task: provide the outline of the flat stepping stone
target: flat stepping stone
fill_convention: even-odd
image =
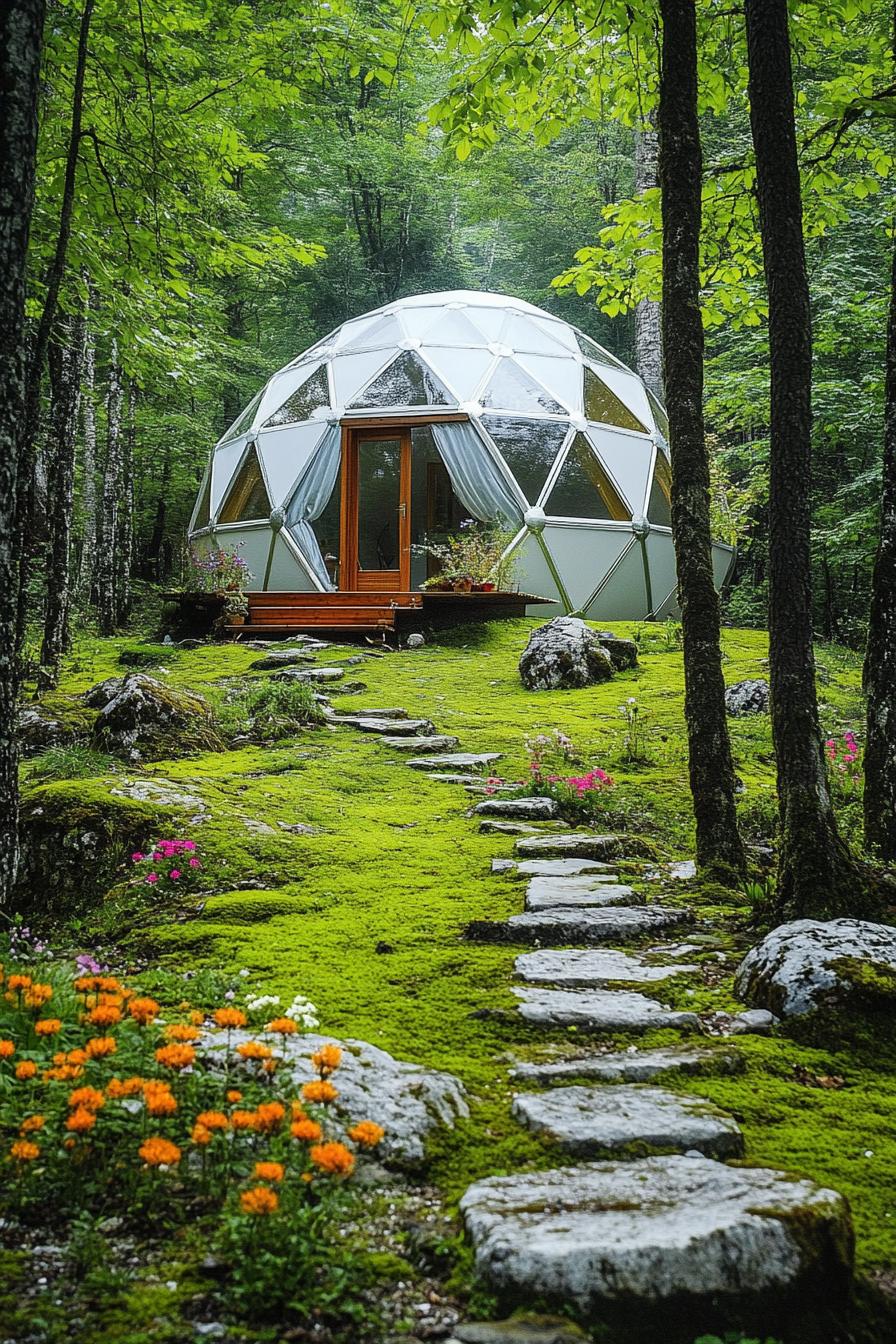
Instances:
[[[307,682],[335,682],[341,680],[345,677],[345,668],[336,666],[326,667],[321,666],[304,669],[295,668],[286,670],[278,679],[286,679]]]
[[[572,858],[564,859],[530,859],[513,864],[514,875],[520,878],[535,877],[565,877],[592,874],[601,874],[601,880],[605,882],[618,880],[612,864],[596,860]]]
[[[607,1083],[637,1083],[648,1082],[660,1073],[671,1072],[689,1075],[733,1074],[744,1068],[744,1058],[736,1053],[715,1049],[662,1047],[651,1050],[633,1050],[592,1055],[558,1061],[521,1063],[511,1070],[511,1077],[515,1080],[543,1086],[584,1078]]]
[[[501,759],[502,753],[480,753],[458,752],[432,757],[421,757],[409,760],[407,764],[413,769],[425,771],[442,770],[446,768],[458,773],[477,773]]]
[[[346,713],[335,712],[335,715],[341,722],[354,723],[362,719],[408,720],[410,716],[405,709],[394,708],[365,708]]]
[[[570,1086],[543,1093],[523,1093],[514,1098],[512,1113],[521,1124],[576,1156],[585,1157],[641,1145],[654,1150],[699,1151],[706,1156],[724,1159],[744,1156],[743,1134],[733,1118],[704,1099],[675,1093],[659,1087],[625,1084],[611,1087]]]
[[[472,921],[467,927],[467,937],[477,941],[512,943],[541,943],[547,946],[586,945],[599,945],[641,937],[692,919],[688,910],[674,910],[659,906],[621,906],[605,908],[576,909],[558,907],[538,912],[529,912],[512,916],[505,921]]]
[[[631,887],[617,883],[604,883],[597,878],[585,876],[576,878],[532,878],[527,888],[525,903],[527,911],[537,911],[559,907],[578,908],[598,907],[615,904],[635,904],[638,898]]]
[[[531,983],[547,983],[566,988],[599,986],[613,982],[648,983],[661,981],[683,973],[697,970],[697,966],[680,963],[653,965],[646,963],[643,959],[620,950],[601,949],[545,949],[523,954],[516,958],[515,969],[517,976]]]
[[[536,988],[515,988],[513,992],[521,1000],[517,1010],[525,1020],[535,1025],[548,1027],[571,1026],[593,1031],[642,1030],[667,1027],[682,1030],[699,1030],[701,1022],[695,1013],[670,1009],[656,1000],[632,991],[587,990],[579,991]]]
[[[587,859],[607,860],[624,855],[637,856],[649,854],[649,847],[641,840],[635,837],[574,832],[570,834],[533,837],[519,840],[515,846],[517,853],[524,857],[569,857]]]
[[[391,735],[414,738],[420,736],[431,735],[434,727],[430,721],[422,719],[391,720],[387,719],[363,716],[359,716],[351,720],[351,726],[362,732],[377,734],[384,736]],[[344,717],[340,722],[347,722]]]
[[[480,821],[479,830],[480,834],[491,834],[515,836],[540,836],[545,834],[543,828],[535,824],[497,819],[487,818]],[[550,824],[559,829],[564,827],[568,828],[568,823],[557,821]],[[509,865],[515,867],[513,860],[507,860]]]
[[[384,735],[381,739],[385,745],[396,751],[419,751],[434,752],[451,751],[459,745],[459,738],[448,735],[412,736],[406,737],[391,735]],[[390,733],[394,732],[394,725],[390,729]]]
[[[576,1309],[582,1316],[603,1322],[628,1341],[666,1340],[672,1328],[676,1340],[757,1321],[756,1332],[780,1334],[789,1316],[807,1338],[830,1339],[830,1330],[812,1331],[808,1317],[846,1301],[852,1262],[852,1232],[848,1204],[838,1193],[770,1169],[730,1167],[707,1158],[675,1155],[646,1158],[638,1162],[609,1161],[485,1179],[470,1186],[459,1204],[475,1253],[476,1270],[505,1302],[540,1300]]]
[[[273,650],[261,658],[253,661],[250,665],[250,670],[274,670],[291,668],[299,665],[310,664],[314,662],[313,654],[305,649],[289,648],[291,649]]]
[[[552,820],[560,815],[559,805],[554,799],[537,797],[531,798],[507,799],[488,799],[476,805],[473,810],[475,815],[494,816],[526,821],[537,820]]]

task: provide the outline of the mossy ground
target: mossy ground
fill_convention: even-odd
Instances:
[[[451,1200],[475,1177],[555,1162],[556,1155],[511,1120],[508,1065],[513,1057],[535,1057],[545,1049],[544,1035],[517,1021],[511,989],[515,948],[465,943],[461,933],[468,920],[501,918],[520,909],[521,885],[490,873],[490,860],[513,852],[511,837],[479,835],[465,791],[418,774],[375,738],[345,730],[315,729],[270,748],[250,746],[151,764],[139,773],[200,794],[209,812],[199,826],[171,825],[201,843],[211,895],[197,896],[176,912],[139,903],[125,922],[130,946],[181,969],[203,964],[249,968],[271,993],[306,993],[319,1007],[324,1031],[366,1039],[404,1058],[457,1073],[473,1098],[472,1120],[434,1145],[432,1175]],[[519,620],[458,632],[418,650],[369,657],[347,673],[369,687],[337,707],[400,706],[460,738],[463,749],[502,751],[501,774],[521,779],[526,769],[525,734],[560,728],[590,762],[610,770],[618,782],[611,805],[645,826],[665,858],[682,859],[691,853],[681,655],[659,630],[620,624],[613,629],[642,640],[641,667],[592,690],[535,694],[522,690],[515,665],[533,622]],[[847,1194],[854,1210],[860,1269],[896,1266],[896,1053],[871,1035],[844,1048],[814,1049],[785,1038],[737,1040],[748,1064],[744,1074],[668,1081],[731,1109],[743,1125],[749,1163],[776,1165],[804,1174]],[[669,898],[690,903],[730,950],[725,966],[708,951],[697,975],[659,987],[659,996],[700,1011],[731,1008],[731,980],[738,948],[748,945],[750,910],[739,893],[669,881]],[[237,645],[159,652],[151,673],[220,702],[229,685],[245,682],[259,654]],[[774,812],[774,771],[768,718],[764,716],[730,724],[746,825],[760,830]],[[828,733],[859,726],[862,712],[859,659],[827,646],[818,651],[823,724]],[[82,639],[67,664],[59,693],[72,695],[121,670],[135,641]],[[726,682],[766,675],[767,639],[761,632],[730,630],[724,636]],[[647,762],[626,764],[620,704],[635,696],[646,724]],[[795,1063],[815,1074],[843,1076],[842,1089],[808,1087],[793,1078]],[[331,665],[354,650],[330,649],[318,658]],[[311,826],[314,834],[291,834],[278,823]],[[653,1033],[644,1043],[673,1042],[671,1033]],[[98,921],[120,918],[121,898]]]

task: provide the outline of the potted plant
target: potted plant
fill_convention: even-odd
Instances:
[[[240,591],[228,589],[224,594],[222,606],[222,624],[227,625],[243,625],[249,613],[248,597]]]
[[[514,564],[513,557],[507,558],[504,553],[515,535],[496,522],[482,523],[467,518],[460,525],[460,531],[436,543],[425,543],[420,549],[434,558],[439,566],[439,572],[425,581],[423,588],[430,591],[488,592],[507,587],[511,580]]]

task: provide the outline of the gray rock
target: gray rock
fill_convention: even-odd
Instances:
[[[211,708],[200,696],[180,690],[176,691],[144,673],[134,673],[123,678],[118,689],[99,712],[94,725],[92,741],[97,748],[115,753],[133,761],[178,756],[190,751],[222,749],[223,743],[217,732]]]
[[[632,640],[605,633],[599,631],[597,638],[600,645],[608,654],[613,666],[616,671],[624,671],[632,669],[638,666],[638,652],[636,643]]]
[[[671,1010],[656,1000],[632,991],[582,990],[578,991],[545,989],[515,988],[514,992],[521,1001],[517,1009],[524,1020],[540,1026],[574,1026],[585,1030],[600,1031],[630,1030],[639,1031],[666,1027],[684,1030],[699,1030],[699,1019],[694,1013]]]
[[[264,657],[254,660],[250,665],[251,670],[277,670],[314,662],[314,656],[306,648],[286,648],[284,649],[274,649],[265,653]]]
[[[515,962],[515,974],[529,983],[548,983],[567,988],[600,986],[609,983],[645,983],[658,982],[683,973],[695,971],[697,966],[678,963],[660,966],[647,964],[642,958],[619,950],[597,948],[593,949],[544,949],[520,955]]]
[[[694,1048],[662,1047],[653,1049],[612,1052],[550,1062],[522,1063],[511,1070],[513,1080],[545,1086],[580,1078],[586,1078],[608,1083],[646,1083],[661,1073],[672,1072],[690,1075],[731,1074],[744,1068],[743,1057],[732,1051]]]
[[[515,875],[520,878],[537,877],[561,877],[591,874],[600,874],[603,882],[616,881],[617,877],[612,864],[596,860],[572,858],[561,859],[536,859],[519,861],[515,866]]]
[[[841,1006],[859,994],[854,980],[855,970],[877,968],[890,973],[896,971],[896,927],[866,921],[846,918],[827,922],[800,920],[781,925],[770,933],[746,955],[735,976],[735,994],[751,1006],[765,1008],[783,1017],[803,1015],[826,1006]]]
[[[730,717],[741,717],[767,713],[769,709],[770,687],[765,679],[747,679],[729,686],[725,692],[726,711]]]
[[[514,822],[498,819],[487,818],[479,822],[479,833],[518,836],[529,836],[544,835],[544,830],[537,825],[520,822]],[[551,823],[555,829],[568,828],[568,823],[562,822]]]
[[[511,1319],[494,1322],[468,1322],[454,1326],[452,1338],[445,1344],[586,1344],[586,1335],[571,1322],[563,1319],[529,1315],[523,1316],[516,1315]]]
[[[81,711],[84,720],[80,725],[75,723],[63,723],[60,718],[52,714],[39,704],[30,704],[22,707],[17,714],[16,737],[21,758],[25,759],[41,753],[49,748],[86,739],[89,733],[90,716]]]
[[[457,1077],[397,1059],[370,1043],[352,1039],[341,1040],[311,1033],[278,1039],[272,1050],[283,1062],[280,1067],[291,1075],[297,1089],[317,1076],[310,1062],[311,1054],[325,1044],[337,1044],[342,1050],[342,1060],[332,1079],[339,1093],[334,1108],[346,1125],[372,1118],[386,1130],[384,1139],[376,1151],[379,1156],[398,1165],[417,1166],[424,1161],[426,1139],[440,1127],[452,1128],[456,1122],[470,1116],[464,1089]],[[204,1049],[212,1058],[227,1051],[227,1040],[223,1032],[205,1037]],[[230,1034],[230,1049],[254,1036],[250,1032],[234,1031]]]
[[[626,1341],[669,1339],[688,1339],[735,1316],[739,1325],[757,1314],[766,1319],[770,1300],[780,1316],[792,1309],[804,1329],[812,1309],[844,1301],[849,1290],[853,1240],[848,1204],[838,1193],[766,1168],[733,1168],[707,1158],[670,1155],[633,1162],[610,1161],[481,1180],[470,1187],[459,1204],[475,1251],[476,1268],[503,1300],[534,1299],[575,1306],[584,1316],[617,1325]],[[825,1331],[805,1338],[829,1338]]]
[[[459,773],[478,773],[501,758],[502,753],[482,753],[456,752],[433,757],[422,757],[410,759],[407,763],[410,768],[418,770],[428,771],[449,769]]]
[[[774,1014],[764,1009],[750,1009],[735,1015],[731,1023],[730,1030],[732,1034],[756,1034],[767,1035],[779,1021]]]
[[[609,653],[602,648],[595,633],[579,617],[561,616],[532,631],[526,648],[519,661],[520,676],[525,687],[530,690],[547,690],[579,688],[606,681],[613,676],[613,666]]]
[[[459,739],[453,736],[436,734],[431,736],[405,737],[393,735],[384,735],[381,740],[391,749],[397,751],[415,751],[434,752],[451,751],[459,746]]]
[[[391,707],[381,708],[369,708],[365,708],[347,713],[339,713],[334,710],[334,715],[342,722],[352,724],[361,720],[378,719],[384,719],[404,721],[410,717],[407,711],[402,708]]]
[[[524,857],[570,857],[587,859],[606,860],[623,856],[640,856],[649,853],[649,847],[637,837],[612,835],[602,835],[576,832],[562,835],[548,835],[521,839],[515,846],[517,853]]]
[[[88,689],[82,696],[83,702],[89,707],[95,709],[102,709],[113,699],[118,695],[125,681],[126,677],[110,677]]]
[[[317,666],[304,669],[294,669],[291,673],[291,679],[311,683],[326,683],[340,681],[345,677],[345,668],[336,666]]]
[[[695,1151],[721,1159],[740,1157],[744,1151],[743,1135],[734,1119],[705,1100],[651,1086],[622,1084],[611,1087],[569,1086],[542,1093],[525,1093],[514,1097],[513,1114],[524,1125],[579,1158],[632,1147],[679,1151]]]
[[[491,872],[494,874],[500,874],[512,872],[516,866],[513,860],[496,858],[491,861]]]
[[[559,816],[559,805],[554,799],[538,797],[513,799],[488,799],[477,804],[473,810],[475,815],[495,816],[519,820],[551,820]]]
[[[407,648],[412,649],[417,649],[423,647],[426,641],[424,635],[418,632],[414,632],[407,637],[406,644]]]
[[[529,911],[538,911],[560,907],[581,908],[637,903],[637,896],[631,887],[617,883],[603,883],[599,875],[593,876],[585,875],[579,877],[559,878],[537,877],[530,880],[526,891],[525,908]]]
[[[624,941],[656,933],[660,930],[693,919],[690,911],[669,909],[658,906],[619,906],[579,910],[561,908],[515,915],[504,921],[473,921],[467,927],[466,936],[476,941],[515,943],[539,943],[547,946],[584,945],[602,945],[609,942]]]
[[[434,734],[434,725],[427,719],[390,719],[380,716],[360,715],[335,715],[330,717],[328,721],[353,727],[360,731],[373,734],[412,737]]]

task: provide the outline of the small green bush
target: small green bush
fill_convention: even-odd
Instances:
[[[115,770],[117,762],[112,756],[83,745],[61,745],[49,748],[29,761],[26,767],[28,780],[36,784],[60,780],[68,780],[101,776]]]
[[[221,714],[222,727],[234,734],[244,731],[259,741],[275,741],[295,735],[304,728],[322,723],[324,715],[320,705],[314,697],[314,691],[311,685],[295,680],[253,682],[239,689],[223,708]]]

